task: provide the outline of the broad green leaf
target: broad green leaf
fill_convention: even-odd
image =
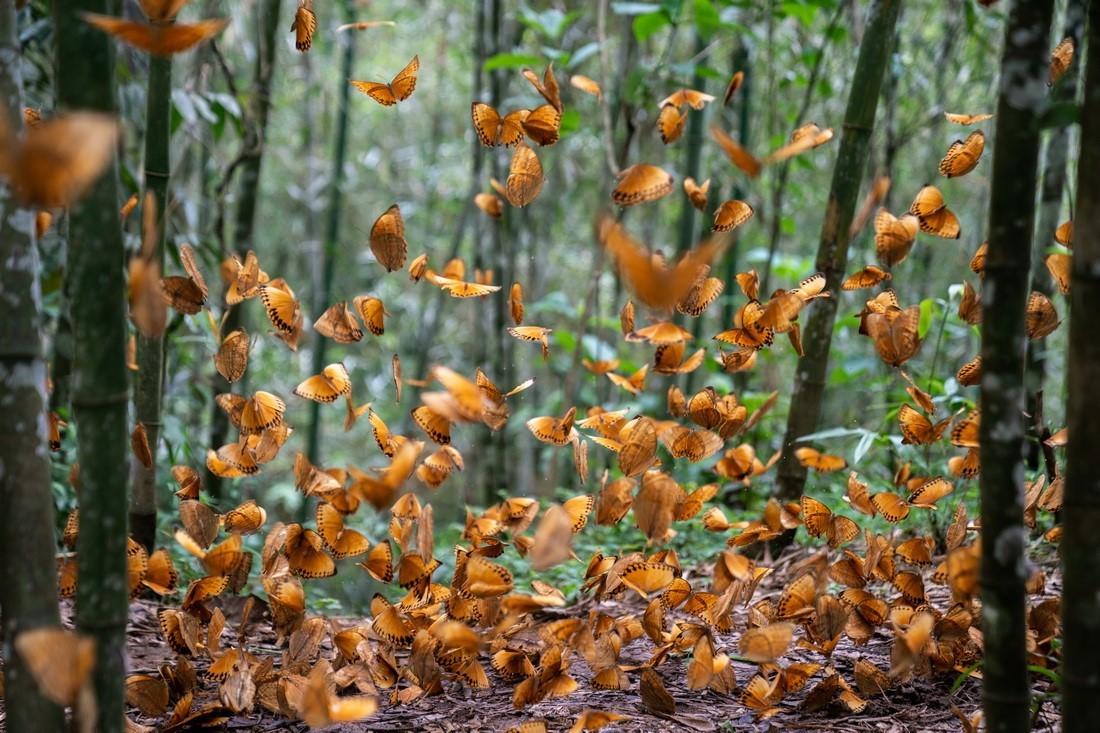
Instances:
[[[782,2],[779,7],[779,12],[782,16],[794,18],[807,28],[811,27],[816,16],[818,8],[816,5],[806,4],[799,2]]]
[[[487,71],[499,69],[515,69],[538,65],[542,62],[541,58],[532,54],[510,53],[499,53],[489,58],[484,62],[483,69]]]
[[[568,108],[561,114],[560,129],[560,133],[563,137],[579,128],[581,121],[581,115],[577,109]]]
[[[716,31],[720,29],[722,23],[718,13],[711,0],[694,0],[694,16],[696,29],[700,37],[704,40],[709,40]]]
[[[870,431],[864,431],[862,436],[854,451],[852,463],[858,464],[871,448],[878,436],[877,433]]]
[[[918,330],[918,334],[919,338],[924,339],[927,334],[936,315],[937,305],[934,299],[930,298],[923,299],[919,305],[920,315]]]
[[[644,41],[656,33],[669,26],[671,22],[669,16],[663,11],[655,12],[637,16],[633,23],[633,31],[638,41]]]

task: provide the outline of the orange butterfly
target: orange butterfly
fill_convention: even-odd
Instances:
[[[289,30],[295,34],[295,46],[297,50],[304,53],[310,49],[317,26],[317,20],[313,8],[313,0],[299,0],[299,4],[295,14],[295,18]]]
[[[24,203],[45,209],[67,207],[80,198],[112,160],[116,150],[120,129],[118,122],[111,116],[90,113],[72,113],[45,121],[28,128],[21,137],[16,137],[7,125],[0,125],[0,176],[8,180],[18,198]]]
[[[709,178],[701,184],[697,183],[693,177],[686,177],[683,182],[683,188],[685,193],[688,197],[692,204],[697,210],[702,211],[706,208],[707,196],[711,182]]]
[[[1066,72],[1074,57],[1075,49],[1074,39],[1068,35],[1060,42],[1051,53],[1049,65],[1049,77],[1048,86],[1052,86],[1058,82]]]
[[[384,106],[393,106],[411,96],[416,87],[419,64],[419,56],[415,56],[389,83],[353,80],[350,82],[355,88],[371,97],[375,101]]]
[[[612,193],[612,200],[621,206],[626,207],[657,200],[669,194],[673,189],[673,177],[661,168],[643,163],[639,163],[626,168],[618,174],[618,182]]]
[[[822,453],[811,447],[805,446],[795,450],[795,455],[801,465],[819,472],[828,473],[838,471],[848,466],[844,457]]]
[[[543,183],[543,172],[540,161],[534,151],[526,145],[521,143],[516,148],[511,160],[505,191],[506,197],[513,206],[523,208],[535,200],[541,191]]]
[[[161,289],[166,303],[181,313],[189,315],[197,314],[206,302],[209,292],[206,282],[196,263],[194,251],[189,244],[182,244],[179,249],[180,261],[187,276],[176,276],[162,277],[160,283]]]
[[[203,20],[193,23],[144,23],[93,13],[86,12],[81,14],[85,22],[121,40],[131,46],[154,55],[168,56],[188,50],[199,43],[220,33],[229,24],[229,18]]]
[[[293,392],[297,395],[320,403],[331,403],[341,396],[350,395],[352,387],[350,377],[345,367],[340,363],[334,363],[325,367],[321,374],[310,377],[299,384]]]
[[[903,443],[917,445],[927,445],[937,442],[942,436],[944,431],[951,421],[950,417],[940,422],[933,424],[929,419],[907,404],[903,404],[898,413],[899,426],[903,435]]]
[[[874,221],[876,253],[880,262],[887,267],[893,267],[903,261],[908,255],[914,243],[920,226],[917,218],[909,214],[904,215],[899,218],[895,217],[884,208],[880,208],[876,214]]]
[[[985,137],[981,130],[975,130],[964,140],[955,140],[951,145],[939,165],[939,173],[948,178],[963,176],[973,170],[978,163],[985,147]]]
[[[804,495],[801,498],[801,513],[803,524],[810,535],[816,537],[826,535],[829,547],[835,548],[856,538],[859,533],[859,527],[853,520],[833,513],[826,505],[819,501]]]
[[[910,207],[909,213],[917,217],[921,231],[943,238],[958,239],[960,235],[960,228],[958,218],[946,205],[941,192],[934,186],[926,185],[918,193]]]
[[[961,114],[944,112],[945,119],[949,122],[966,126],[973,125],[993,118],[992,114],[981,113],[975,114]]]
[[[736,229],[754,216],[754,209],[744,201],[734,200],[727,200],[721,204],[715,212],[711,231],[720,232],[727,232]]]
[[[321,335],[332,339],[338,343],[348,344],[360,341],[363,337],[363,333],[359,326],[346,301],[340,301],[327,309],[313,324],[314,330]]]

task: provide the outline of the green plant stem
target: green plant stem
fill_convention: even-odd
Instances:
[[[147,338],[139,332],[136,336],[136,357],[138,369],[134,382],[134,407],[137,421],[144,424],[153,458],[153,467],[146,468],[136,457],[131,459],[133,492],[130,509],[130,524],[133,537],[151,552],[154,546],[156,527],[156,508],[157,450],[161,430],[164,365],[164,334]],[[146,196],[152,195],[156,225],[154,262],[158,262],[163,275],[167,229],[167,199],[170,169],[171,58],[150,56],[146,112],[145,166],[144,172]],[[150,203],[146,197],[142,206]]]

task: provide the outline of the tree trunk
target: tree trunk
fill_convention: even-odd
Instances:
[[[145,427],[153,459],[153,467],[147,468],[136,458],[131,459],[131,477],[133,488],[130,511],[131,532],[136,540],[152,552],[156,530],[156,463],[161,424],[164,364],[164,334],[147,339],[139,332],[136,337],[136,354],[138,369],[134,382],[134,404],[136,419]],[[154,260],[158,262],[163,274],[165,241],[167,232],[167,200],[170,166],[171,59],[167,57],[150,56],[146,111],[145,167],[144,176],[146,195],[153,194],[157,224]]]
[[[356,32],[340,34],[343,47],[342,68],[338,81],[341,85],[339,107],[337,113],[336,138],[334,147],[325,238],[322,252],[323,266],[321,287],[313,299],[313,316],[319,316],[330,304],[337,255],[339,251],[339,239],[342,210],[344,170],[346,154],[351,92],[351,84],[347,82],[351,78],[354,58]],[[320,464],[321,404],[311,400],[310,405],[309,430],[307,438],[307,455],[313,464]],[[311,374],[319,374],[325,366],[327,339],[315,333],[317,341],[314,346]],[[346,22],[353,22],[355,18],[350,0],[344,0],[343,6]]]
[[[1095,173],[1100,167],[1100,3],[1092,2],[1089,12],[1088,51],[1079,156],[1070,312],[1067,421],[1070,435],[1065,479],[1063,560],[1064,566],[1063,615],[1063,727],[1067,733],[1093,731],[1100,716],[1100,658],[1095,654],[1100,645],[1100,535],[1096,532],[1100,517],[1100,476],[1095,469],[1095,458],[1100,449],[1100,346],[1090,320],[1100,310],[1100,180]]]
[[[70,285],[74,351],[71,401],[78,438],[80,527],[78,542],[78,584],[75,613],[76,627],[96,640],[97,654],[94,679],[97,702],[97,732],[106,733],[123,730],[124,648],[128,606],[126,569],[129,387],[125,359],[127,322],[123,240],[118,215],[119,200],[116,165],[112,164],[90,189],[84,199],[71,208],[67,275]],[[80,12],[110,13],[107,0],[55,3],[57,104],[64,110],[93,109],[114,115],[116,109],[114,40],[81,20]]]
[[[1061,125],[1049,131],[1047,141],[1040,193],[1040,205],[1035,247],[1038,262],[1031,272],[1031,289],[1049,295],[1053,292],[1052,278],[1042,262],[1046,249],[1052,241],[1061,216],[1069,143],[1069,126]],[[1047,349],[1044,339],[1028,341],[1026,357],[1025,380],[1027,391],[1027,412],[1030,416],[1043,415],[1042,396]],[[1073,37],[1078,59],[1085,57],[1081,53],[1088,2],[1084,0],[1069,0],[1066,6],[1062,37]],[[1072,104],[1076,97],[1081,60],[1077,60],[1070,68],[1052,92],[1052,101],[1057,104]],[[1038,470],[1042,453],[1040,441],[1045,438],[1042,427],[1033,420],[1029,423],[1030,439],[1026,445],[1027,461],[1030,470]]]
[[[751,145],[750,139],[753,79],[754,75],[750,63],[747,43],[741,42],[733,54],[732,73],[743,71],[744,77],[736,98],[738,126],[738,140],[747,147]],[[732,288],[738,269],[738,245],[736,241],[725,254],[725,274],[724,279],[728,287]],[[723,298],[721,329],[730,328],[736,311],[735,298],[728,295]],[[737,177],[732,185],[731,194],[734,199],[742,199],[745,194]]]
[[[6,413],[0,424],[0,573],[0,594],[2,655],[5,660],[4,670],[6,724],[11,732],[60,730],[63,722],[62,710],[42,695],[12,645],[16,636],[26,630],[59,625],[54,556],[54,511],[50,481],[50,464],[46,441],[46,373],[41,336],[44,326],[40,294],[38,253],[34,238],[35,212],[16,203],[6,186],[0,192],[0,292],[5,293],[5,316],[0,321],[0,401]],[[16,16],[13,0],[0,0],[0,96],[9,129],[22,129],[22,58],[16,36]]]
[[[258,198],[262,161],[266,145],[266,132],[271,100],[271,92],[277,46],[277,34],[280,27],[280,0],[263,0],[256,5],[257,49],[253,86],[255,90],[252,108],[249,113],[249,130],[242,144],[238,197],[234,228],[234,249],[242,259],[249,249],[253,249],[253,235]],[[228,418],[212,399],[210,445],[214,450],[225,443],[229,427]],[[230,308],[222,330],[226,334],[245,326],[243,304]],[[212,498],[216,501],[223,495],[223,479],[206,470],[204,481]],[[213,382],[213,395],[231,391],[232,386],[215,372]]]
[[[1040,142],[1039,115],[1047,101],[1048,36],[1053,12],[1053,0],[1030,0],[1014,3],[1006,25],[997,108],[989,210],[988,251],[983,288],[982,361],[980,446],[982,469],[980,477],[982,630],[985,643],[983,701],[988,732],[1030,731],[1026,636],[1027,531],[1023,521],[1023,498],[1025,306],[1028,296],[1031,243],[1035,221],[1035,193]]]
[[[837,293],[847,265],[849,233],[869,152],[874,119],[884,73],[889,57],[901,0],[878,0],[872,8],[854,72],[816,259],[816,270],[826,275],[827,289]],[[814,431],[819,419],[824,391],[830,346],[838,304],[836,296],[820,300],[813,304],[803,335],[804,354],[797,366],[777,480],[777,495],[786,500],[797,499],[803,492],[807,472],[793,453],[799,438]]]

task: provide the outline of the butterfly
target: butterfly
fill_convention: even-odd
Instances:
[[[697,210],[702,211],[706,208],[707,196],[711,182],[709,178],[701,184],[697,183],[693,177],[686,177],[683,182],[683,190],[688,197],[692,204]]]
[[[516,147],[512,157],[505,186],[505,196],[514,207],[524,207],[534,201],[541,191],[543,183],[543,172],[540,161],[534,151],[527,145],[520,143]]]
[[[339,560],[360,555],[367,553],[370,547],[370,541],[361,533],[345,526],[343,515],[333,505],[322,502],[317,505],[316,514],[317,532],[325,546],[335,560]]]
[[[248,333],[242,329],[236,329],[219,340],[218,348],[213,358],[216,370],[228,382],[232,384],[240,379],[244,374],[247,368],[251,342]]]
[[[903,443],[915,445],[927,445],[937,442],[942,436],[951,419],[949,418],[934,424],[930,420],[908,404],[903,404],[898,413],[898,421],[903,437]]]
[[[296,350],[302,324],[302,316],[299,303],[293,291],[285,281],[279,278],[260,286],[259,293],[269,320],[275,329],[276,334],[285,341],[292,350]]]
[[[227,283],[226,301],[227,305],[235,305],[260,295],[262,286],[270,282],[269,276],[260,267],[255,251],[249,250],[246,254],[243,264],[235,253],[222,262],[220,270],[223,280]]]
[[[522,71],[522,75],[545,100],[549,104],[561,112],[562,109],[559,87],[555,76],[553,72],[553,66],[551,62],[545,70],[541,82],[533,70],[525,67]]]
[[[946,205],[941,192],[935,186],[927,185],[920,190],[909,208],[909,213],[917,217],[921,231],[943,238],[958,239],[960,235],[960,230],[958,218]]]
[[[664,258],[648,249],[629,234],[620,224],[605,215],[600,221],[598,227],[600,241],[615,261],[619,271],[640,301],[654,309],[668,309],[682,301],[695,286],[703,272],[703,268],[719,257],[728,245],[728,239],[719,237],[709,239],[686,253],[673,264],[666,263]]]
[[[253,500],[249,500],[222,515],[221,522],[226,532],[248,534],[258,531],[265,524],[267,516],[265,509]]]
[[[310,49],[317,26],[317,20],[313,8],[312,0],[299,0],[294,20],[290,28],[291,32],[295,33],[295,46],[297,50],[304,53]]]
[[[338,343],[346,344],[358,342],[362,339],[363,333],[346,301],[340,301],[327,309],[313,324],[314,330],[321,335],[332,339]]]
[[[406,259],[408,247],[405,237],[405,225],[398,205],[394,204],[375,220],[370,231],[370,248],[377,261],[389,272],[403,268]]]
[[[563,446],[571,440],[576,433],[573,426],[577,409],[571,406],[561,418],[550,416],[535,417],[527,421],[526,425],[530,432],[540,441],[554,445]]]
[[[868,288],[872,287],[886,280],[890,280],[892,276],[889,271],[872,265],[867,265],[844,280],[841,286],[843,290],[854,290]]]
[[[91,673],[96,661],[95,643],[94,638],[61,628],[43,627],[20,632],[14,639],[14,647],[42,694],[58,705],[69,706],[75,705],[82,694],[90,694]]]
[[[882,264],[887,267],[893,267],[906,259],[914,243],[920,226],[919,221],[916,217],[910,214],[906,214],[899,218],[892,215],[885,208],[880,208],[876,214],[874,220],[875,235],[874,239],[877,257]]]
[[[181,313],[189,315],[197,314],[206,302],[209,291],[204,278],[196,263],[194,251],[189,244],[182,244],[179,249],[180,261],[187,276],[176,276],[162,277],[160,281],[160,287],[166,303]]]
[[[1025,316],[1026,332],[1029,339],[1035,340],[1044,338],[1053,332],[1060,324],[1057,312],[1048,296],[1038,291],[1033,291],[1029,296],[1027,303]]]
[[[856,538],[859,534],[859,528],[853,520],[833,513],[826,505],[819,501],[804,495],[801,498],[801,513],[803,524],[810,535],[815,537],[826,536],[830,547],[835,548]]]
[[[974,169],[978,163],[985,147],[985,137],[981,130],[975,130],[969,134],[965,140],[955,140],[950,146],[947,152],[939,164],[939,173],[948,178],[963,176]]]
[[[689,373],[695,371],[703,364],[705,356],[705,349],[700,349],[689,356],[684,357],[686,347],[684,341],[672,344],[662,344],[657,346],[654,358],[654,371],[663,374]]]
[[[121,40],[130,46],[157,56],[170,56],[188,50],[199,43],[220,33],[229,24],[229,18],[200,20],[194,23],[150,23],[136,22],[120,18],[87,12],[80,14],[85,22]]]
[[[970,283],[966,281],[963,286],[963,291],[958,308],[958,316],[964,321],[972,325],[980,324],[982,320],[982,309],[981,298]]]
[[[804,446],[795,450],[795,455],[801,465],[819,472],[827,473],[837,471],[847,467],[847,463],[844,457],[822,453],[813,448]]]
[[[727,200],[721,204],[715,212],[711,231],[718,232],[727,232],[736,229],[754,216],[754,209],[744,201],[736,200]]]
[[[1052,86],[1058,82],[1066,72],[1074,57],[1075,49],[1074,41],[1072,37],[1068,36],[1061,40],[1051,53],[1049,65],[1049,77],[1048,86]]]
[[[669,194],[673,189],[673,177],[661,168],[643,163],[639,163],[626,168],[618,174],[618,182],[611,195],[613,201],[623,207],[633,206],[641,203],[655,201]]]
[[[748,661],[761,664],[774,662],[787,652],[795,629],[794,624],[787,622],[780,622],[761,627],[751,628],[742,633],[739,642],[740,656]]]
[[[659,437],[674,458],[686,458],[693,463],[701,461],[722,449],[724,442],[721,436],[709,430],[703,429],[693,429],[683,426],[675,425],[660,432]]]
[[[411,96],[416,87],[418,70],[420,65],[418,56],[414,56],[410,62],[388,83],[365,81],[349,81],[355,88],[371,97],[375,101],[384,106],[393,106]]]
[[[637,395],[644,390],[647,373],[649,368],[649,364],[644,364],[641,368],[629,376],[624,376],[608,371],[607,376],[610,381],[633,395]]]
[[[1072,255],[1063,253],[1051,253],[1045,259],[1045,265],[1051,276],[1054,281],[1063,295],[1069,295],[1072,267]]]
[[[71,113],[44,121],[25,130],[19,138],[5,125],[0,127],[0,175],[9,181],[17,198],[26,204],[45,209],[67,207],[80,198],[111,162],[115,153],[120,133],[117,119],[97,113]]]
[[[384,317],[390,315],[381,299],[370,296],[356,296],[353,300],[353,305],[363,322],[374,336],[382,336],[385,332]]]
[[[524,315],[524,295],[522,285],[517,281],[512,284],[509,293],[509,311],[515,326],[519,326],[522,324]]]
[[[297,709],[303,721],[312,728],[322,728],[336,723],[355,722],[370,717],[378,708],[378,698],[368,695],[358,695],[338,697],[333,693],[332,669],[327,660],[321,660],[316,664],[306,680],[301,693],[301,701]]]
[[[596,97],[602,100],[602,90],[600,86],[595,80],[583,75],[575,74],[570,77],[570,84],[575,88],[585,93]]]
[[[548,360],[550,353],[548,337],[553,329],[537,326],[516,326],[507,328],[507,332],[515,338],[524,341],[539,343],[541,345],[543,358]]]
[[[802,125],[791,133],[788,143],[773,151],[762,159],[758,158],[742,146],[718,126],[713,124],[710,130],[711,135],[734,165],[753,178],[759,175],[764,166],[784,161],[794,156],[819,146],[831,140],[834,134],[832,128],[822,129],[812,122]]]
[[[961,114],[944,112],[944,116],[947,121],[956,124],[967,126],[973,125],[993,118],[992,114],[983,113],[973,114]]]
[[[650,593],[661,591],[671,583],[677,575],[676,568],[666,563],[647,561],[638,561],[625,566],[619,573],[619,577],[623,584],[636,592],[643,598],[647,598]]]
[[[891,305],[878,312],[867,313],[863,319],[862,329],[871,338],[880,357],[887,364],[897,367],[914,356],[921,344],[918,330],[920,315],[918,306],[911,306],[904,309]]]

